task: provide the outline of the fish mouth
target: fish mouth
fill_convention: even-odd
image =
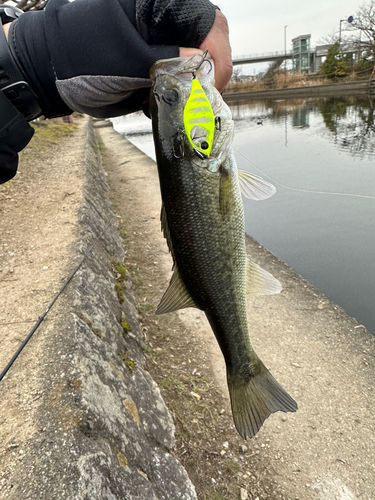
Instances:
[[[157,78],[164,75],[167,76],[173,76],[181,78],[191,79],[193,74],[199,74],[203,73],[207,75],[211,73],[213,79],[213,63],[206,51],[203,55],[197,54],[191,57],[181,57],[159,60],[153,65],[150,71],[150,77],[153,83]]]

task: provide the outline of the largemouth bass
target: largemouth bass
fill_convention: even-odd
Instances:
[[[265,199],[274,193],[273,186],[259,178],[243,173],[239,176],[231,143],[234,127],[230,111],[213,84],[213,63],[205,56],[197,55],[191,58],[181,58],[158,61],[151,70],[152,88],[150,96],[150,108],[162,199],[162,228],[174,261],[173,274],[168,288],[161,300],[156,312],[160,314],[187,307],[196,307],[204,311],[217,339],[225,360],[234,423],[239,433],[244,439],[254,436],[270,414],[277,411],[296,412],[297,405],[270,373],[252,348],[249,337],[246,313],[246,294],[265,294],[278,293],[281,289],[280,283],[268,273],[251,261],[246,254],[244,217],[240,186],[245,195],[254,199]]]

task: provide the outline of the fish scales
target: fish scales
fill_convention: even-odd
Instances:
[[[243,327],[239,328],[238,321],[244,322],[245,314],[244,273],[230,273],[231,268],[245,268],[246,250],[234,252],[241,242],[236,237],[238,231],[228,231],[228,226],[242,225],[235,211],[229,216],[232,210],[228,209],[226,217],[222,217],[219,200],[220,199],[219,182],[205,171],[198,167],[192,169],[186,168],[186,161],[180,161],[178,167],[171,172],[168,177],[161,175],[166,181],[162,185],[162,195],[170,232],[179,236],[173,239],[173,248],[175,255],[175,261],[181,277],[193,300],[200,309],[210,311],[210,315],[225,326],[226,331],[230,324],[233,331],[242,331]],[[212,220],[221,220],[218,228],[212,225]],[[218,334],[219,342],[227,341],[227,337]],[[238,208],[239,203],[233,203],[233,209]],[[207,191],[215,195],[208,198]],[[246,335],[242,340],[246,342]],[[233,238],[228,238],[229,233]]]
[[[156,62],[151,71],[153,85],[150,96],[150,107],[162,200],[162,227],[174,261],[173,273],[170,284],[157,309],[158,315],[185,307],[197,307],[205,312],[224,356],[234,421],[239,434],[245,438],[254,436],[268,416],[275,411],[295,411],[298,406],[273,377],[253,350],[250,342],[246,312],[246,293],[250,290],[272,294],[280,291],[279,282],[249,260],[246,254],[244,215],[237,169],[232,146],[233,124],[229,110],[214,87],[209,69],[199,55],[189,59],[180,58]],[[246,174],[245,184],[253,181],[269,193],[268,184]],[[196,97],[198,86],[200,97],[207,102],[197,110],[193,101]],[[205,121],[205,112],[209,105],[209,119]]]

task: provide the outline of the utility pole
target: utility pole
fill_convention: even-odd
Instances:
[[[286,57],[286,29],[288,25],[285,25],[284,28],[284,54]],[[284,65],[285,79],[286,81],[287,65],[287,61],[285,58]]]
[[[284,28],[284,53],[286,56],[286,29],[288,25],[285,25]]]
[[[341,46],[341,34],[342,30],[341,28],[342,22],[345,22],[352,23],[354,19],[353,16],[350,16],[346,19],[340,20],[339,33],[339,50]]]

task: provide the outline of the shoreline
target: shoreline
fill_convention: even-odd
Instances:
[[[223,97],[225,101],[230,102],[238,100],[283,99],[311,97],[325,97],[348,96],[375,96],[375,80],[367,80],[364,82],[349,82],[320,85],[307,85],[303,87],[292,87],[267,90],[230,92],[231,91],[224,92]]]

